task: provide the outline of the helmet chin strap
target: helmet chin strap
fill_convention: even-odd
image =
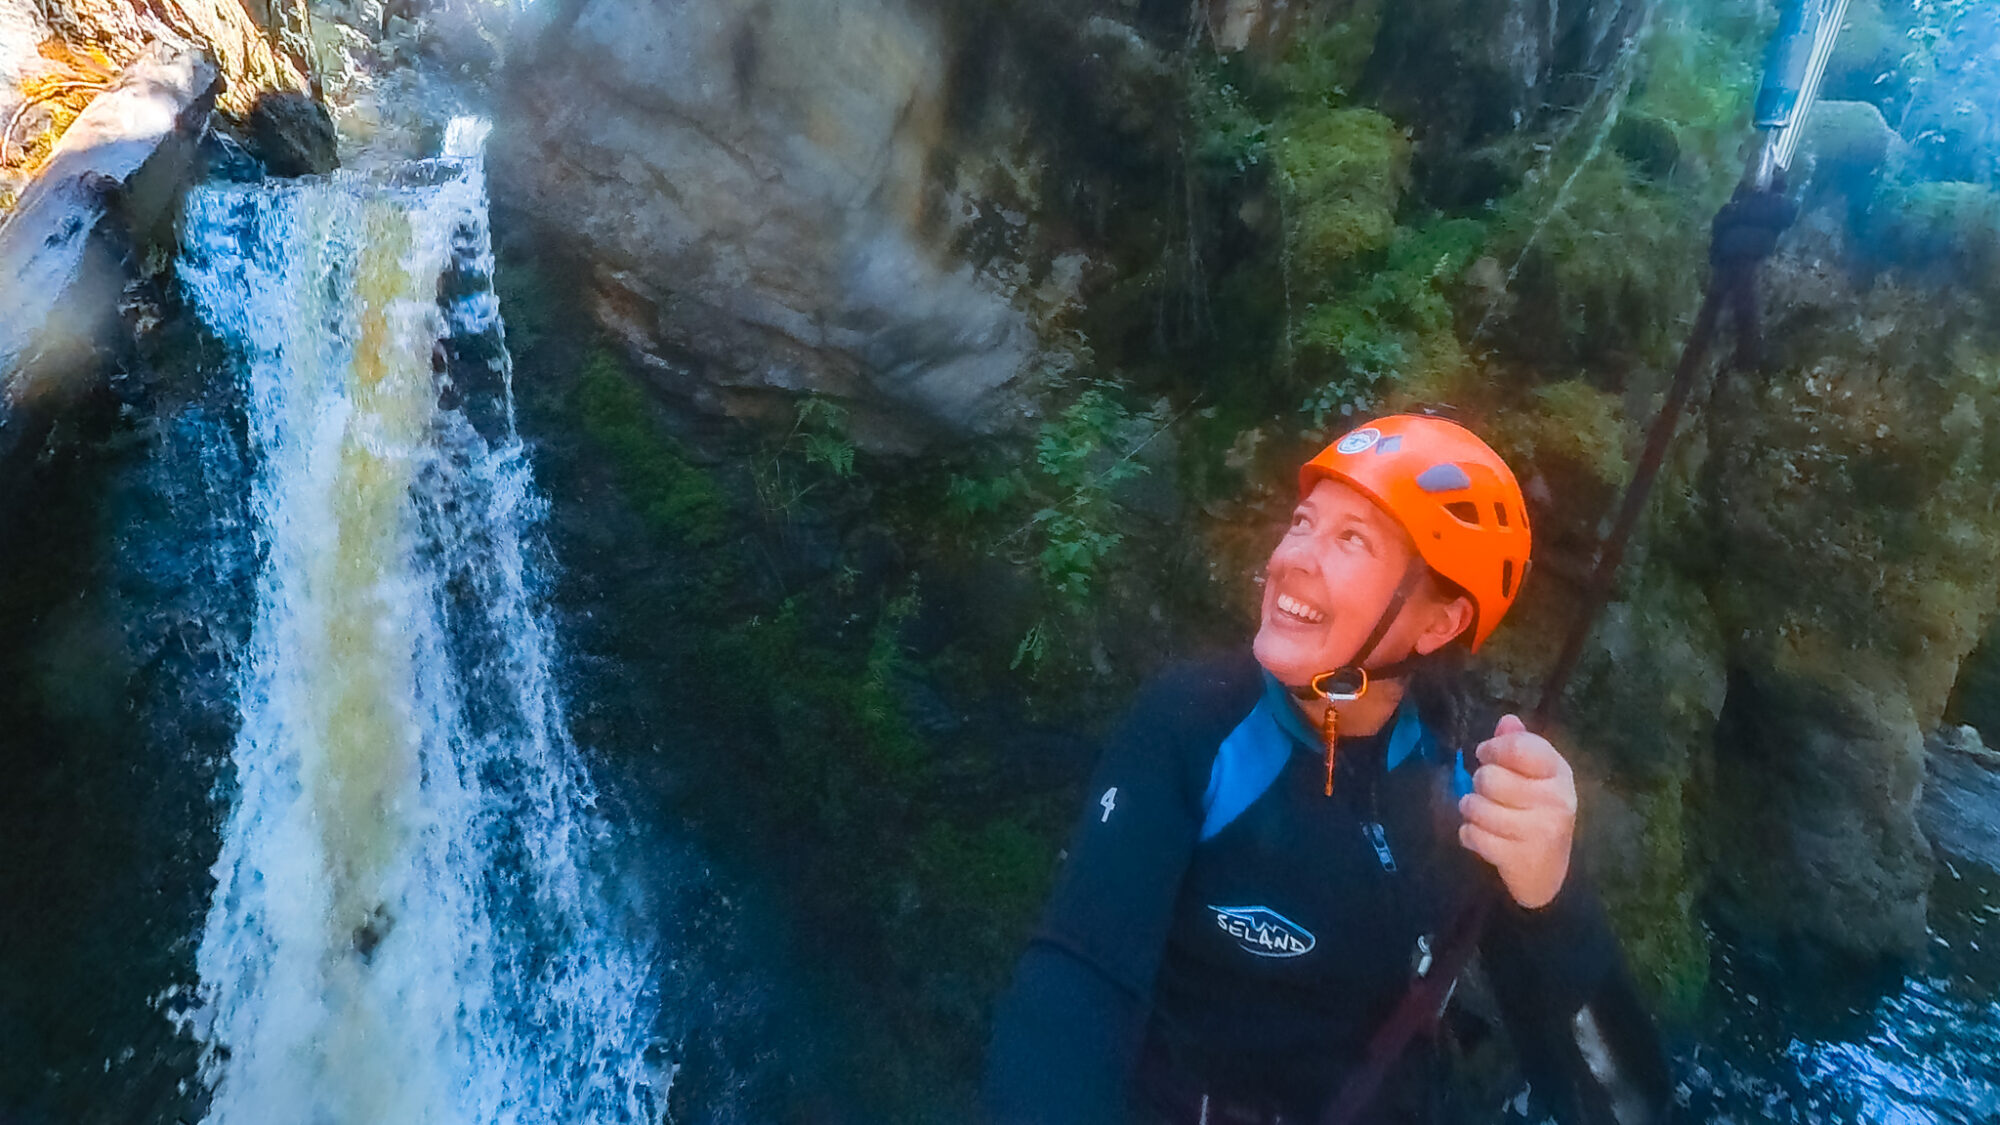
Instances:
[[[1357,700],[1366,694],[1372,678],[1390,680],[1406,675],[1418,661],[1415,655],[1371,669],[1365,663],[1385,637],[1426,572],[1425,564],[1418,558],[1412,560],[1382,613],[1370,633],[1357,649],[1353,663],[1314,676],[1307,687],[1292,687],[1292,694],[1303,700],[1325,700],[1328,705],[1321,722],[1325,753],[1325,795],[1331,797],[1333,789],[1335,752],[1338,737],[1338,718],[1335,703]]]
[[[1304,700],[1350,701],[1362,697],[1371,681],[1398,679],[1413,670],[1420,658],[1414,655],[1384,665],[1370,666],[1366,662],[1386,636],[1428,570],[1420,558],[1413,559],[1371,631],[1357,649],[1353,663],[1314,676],[1308,685],[1290,689],[1295,696]]]

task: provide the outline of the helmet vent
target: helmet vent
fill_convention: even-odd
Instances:
[[[1471,488],[1472,484],[1470,476],[1457,464],[1446,462],[1431,466],[1416,477],[1415,482],[1423,491],[1434,494]],[[1478,523],[1476,517],[1468,522]]]
[[[1462,523],[1475,527],[1480,526],[1480,518],[1477,506],[1468,500],[1449,503],[1444,505],[1445,510]]]
[[[1510,522],[1504,505],[1496,501],[1493,505],[1495,515],[1498,526],[1505,528],[1510,526]]]
[[[1505,559],[1502,564],[1500,591],[1502,597],[1511,597],[1513,592],[1515,575],[1515,566],[1512,559]]]

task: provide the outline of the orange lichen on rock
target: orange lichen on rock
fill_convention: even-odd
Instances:
[[[39,52],[49,65],[44,72],[25,78],[19,86],[23,100],[6,121],[0,135],[0,166],[33,174],[45,163],[59,139],[94,97],[114,83],[120,66],[97,48],[72,46],[59,39],[48,39],[39,46]]]

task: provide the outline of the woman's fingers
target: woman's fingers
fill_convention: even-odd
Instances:
[[[1526,730],[1517,717],[1507,715],[1496,727],[1495,736],[1476,748],[1480,765],[1473,777],[1473,792],[1460,799],[1459,807],[1463,821],[1458,830],[1461,844],[1493,865],[1517,904],[1536,909],[1552,900],[1566,879],[1577,806],[1574,778],[1569,765],[1547,740]]]
[[[1459,837],[1462,845],[1480,856],[1497,869],[1502,868],[1511,850],[1519,846],[1516,842],[1507,840],[1474,823],[1467,821],[1459,826]]]
[[[1517,808],[1528,807],[1547,797],[1545,789],[1532,780],[1499,766],[1487,765],[1476,770],[1473,775],[1473,787],[1475,792],[1501,805]]]
[[[1477,745],[1476,754],[1481,763],[1501,766],[1528,778],[1554,778],[1560,776],[1565,766],[1562,757],[1546,739],[1524,731],[1519,731],[1490,739]]]
[[[1476,793],[1460,799],[1459,807],[1463,820],[1477,825],[1498,836],[1515,841],[1536,841],[1550,834],[1550,817],[1536,810],[1511,808]]]

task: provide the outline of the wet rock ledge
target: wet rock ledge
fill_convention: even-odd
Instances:
[[[167,224],[197,162],[197,145],[223,86],[218,68],[202,51],[158,43],[127,68],[113,86],[95,98],[61,138],[41,174],[28,187],[0,230],[0,305],[8,314],[0,323],[0,465],[20,447],[32,447],[39,432],[88,377],[101,341],[112,330],[133,247]]]

